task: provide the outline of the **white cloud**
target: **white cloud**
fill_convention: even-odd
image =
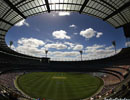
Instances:
[[[14,50],[15,52],[16,50],[16,49],[14,45],[11,45],[11,48],[10,45],[8,45],[8,47]]]
[[[98,38],[102,35],[104,34],[101,32],[97,32],[96,38]]]
[[[105,48],[106,50],[113,49],[113,45]]]
[[[80,60],[80,55],[79,51],[72,51],[75,50],[82,50],[84,48],[83,45],[79,44],[75,44],[70,42],[58,43],[59,42],[54,43],[50,43],[46,44],[41,40],[33,38],[22,38],[17,41],[18,42],[18,46],[16,48],[13,44],[12,47],[12,49],[25,54],[30,55],[41,57],[45,56],[45,49],[54,48],[52,49],[61,50],[70,48],[72,50],[66,51],[53,51],[49,50],[48,55],[48,57],[51,57],[51,59],[56,59],[61,60],[59,59],[74,60]],[[89,46],[87,46],[84,51],[83,55],[83,59],[85,60],[89,60],[102,58],[110,56],[115,54],[115,53],[114,49],[112,45],[110,46],[94,44],[95,45]],[[121,49],[117,49],[117,54],[120,50]]]
[[[83,49],[83,45],[77,44],[79,45],[77,45],[72,49],[75,50],[82,50]]]
[[[33,38],[20,38],[22,39],[18,40],[18,44],[21,45],[23,45],[29,47],[36,47],[43,46],[45,43],[41,40],[40,40]]]
[[[39,56],[40,57],[44,55],[45,54],[43,50],[41,50],[36,47],[30,47],[23,45],[21,45],[17,47],[16,50],[17,51],[28,55]]]
[[[54,56],[55,54],[55,57],[71,57],[78,56],[79,54],[79,52],[75,51],[65,52],[59,51],[55,51],[53,52],[49,52],[50,57],[51,56]],[[62,58],[62,59],[63,59],[64,58]]]
[[[68,27],[72,28],[77,28],[77,26],[73,24]]]
[[[125,43],[126,47],[130,47],[130,41],[129,41]]]
[[[82,50],[84,48],[83,45],[79,44],[75,44],[70,42],[65,42],[64,44],[68,45],[69,46],[68,49],[78,50]]]
[[[22,38],[17,41],[18,45],[19,46],[15,47],[15,50],[21,53],[33,56],[41,57],[45,55],[45,50],[42,49],[45,47],[42,47],[46,44],[41,40],[33,38]],[[41,47],[43,48],[40,48]]]
[[[103,48],[106,46],[104,45],[100,45],[94,44],[94,45],[86,47],[86,49],[92,51]]]
[[[28,27],[29,27],[29,22],[28,24],[24,18],[23,20],[22,20],[14,25],[18,27],[25,25]]]
[[[63,54],[61,55],[66,56],[78,56],[79,54],[79,52],[71,51],[73,52],[63,52]]]
[[[89,60],[94,59],[96,59],[108,57],[115,54],[115,52],[112,46],[105,47],[107,46],[103,45],[100,45],[94,44],[94,45],[86,47],[85,54],[83,56],[84,59],[91,59]],[[117,51],[117,54],[120,50],[119,48]]]
[[[46,49],[53,48],[58,50],[65,49],[68,47],[64,44],[60,43],[53,43],[51,44],[46,44],[45,47]]]
[[[70,49],[74,47],[75,44],[70,42],[65,42],[64,44],[68,45],[70,48]]]
[[[74,35],[78,35],[78,33],[73,33]]]
[[[45,42],[48,43],[48,42],[50,43],[54,42],[52,40],[48,39],[46,39]]]
[[[70,16],[71,14],[71,12],[67,12],[63,11],[64,12],[61,11],[59,12],[53,12],[52,11],[51,16],[55,17],[56,16],[61,16],[59,17],[66,16]],[[54,1],[55,0],[53,0],[53,1]],[[58,2],[59,2],[59,1],[58,0]]]
[[[60,31],[55,31],[52,33],[53,37],[55,37],[57,39],[71,39],[71,37],[67,35],[67,32],[63,30],[58,30]]]
[[[96,31],[95,31],[91,28],[87,28],[89,29],[83,30],[81,31],[80,34],[82,36],[88,39],[89,39],[95,36]]]
[[[61,16],[69,16],[70,14],[70,12],[58,12],[58,15]]]
[[[80,32],[80,35],[86,38],[87,39],[89,39],[95,36],[97,37],[95,38],[98,38],[102,35],[104,34],[102,32],[98,32],[91,28],[87,28],[89,29],[83,30]]]

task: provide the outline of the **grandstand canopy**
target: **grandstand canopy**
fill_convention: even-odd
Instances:
[[[7,46],[5,42],[5,37],[6,33],[13,25],[22,20],[27,18],[27,17],[35,15],[40,13],[44,13],[48,12],[49,13],[53,11],[66,11],[77,12],[82,14],[86,14],[90,15],[95,16],[111,24],[113,27],[118,28],[130,23],[130,0],[0,0],[0,49],[4,50],[5,51],[11,52],[11,51]]]

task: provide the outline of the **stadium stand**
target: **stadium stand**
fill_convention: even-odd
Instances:
[[[22,69],[24,71],[30,70],[35,70],[35,71],[40,69],[44,71],[68,71],[73,72],[71,71],[89,72],[95,72],[106,73],[101,77],[104,81],[104,87],[101,92],[93,97],[94,98],[98,99],[110,96],[114,98],[115,97],[119,97],[117,96],[123,92],[121,92],[122,90],[122,85],[120,84],[127,84],[124,86],[128,87],[128,82],[125,81],[128,81],[130,65],[129,66],[129,61],[128,59],[130,56],[126,55],[129,51],[127,50],[130,49],[130,48],[125,48],[127,49],[124,49],[118,54],[114,56],[107,58],[97,60],[89,61],[85,61],[75,62],[71,61],[65,62],[56,62],[52,61],[52,62],[46,64],[42,63],[38,60],[30,59],[19,57],[5,53],[0,53],[0,54],[2,58],[0,58],[1,60],[0,64],[1,63],[0,67],[2,72],[1,71],[0,80],[1,85],[2,87],[4,83],[4,87],[11,89],[13,89],[14,93],[21,95],[24,97],[15,87],[14,84],[14,80],[16,76],[22,74],[22,73],[16,71],[18,71]],[[126,96],[127,96],[128,90],[129,89],[123,89],[124,90],[127,92],[123,95]],[[113,95],[116,88],[116,94],[117,95],[111,96],[112,93]],[[122,63],[118,64],[123,57]],[[128,61],[126,64],[126,60]],[[1,66],[2,64],[3,66],[3,67]],[[72,66],[70,66],[67,65],[71,65]],[[7,97],[9,96],[7,95],[6,95]],[[62,69],[61,67],[62,64]],[[30,65],[30,69],[29,67]],[[100,66],[102,67],[99,67]],[[15,72],[12,72],[13,71]]]

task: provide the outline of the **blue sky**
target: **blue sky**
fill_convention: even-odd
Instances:
[[[116,29],[111,25],[95,17],[77,13],[61,12],[51,12],[50,14],[46,13],[47,14],[42,14],[35,16],[30,17],[18,23],[13,27],[9,30],[6,36],[6,41],[8,45],[10,40],[13,40],[14,44],[13,43],[12,49],[22,53],[35,56],[44,57],[45,55],[45,49],[49,50],[48,56],[52,58],[53,59],[72,59],[70,60],[76,59],[76,60],[80,59],[79,50],[84,50],[83,59],[92,59],[106,57],[114,54],[114,50],[112,46],[112,41],[115,40],[117,45],[117,49],[124,48],[125,46],[125,40],[124,33],[122,28]]]

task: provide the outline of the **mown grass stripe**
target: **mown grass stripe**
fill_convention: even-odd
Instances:
[[[80,73],[73,73],[55,72],[33,72],[35,73],[30,73],[23,75],[18,78],[19,79],[18,84],[19,88],[25,93],[30,96],[35,98],[39,98],[43,99],[44,98],[52,100],[77,100],[90,97],[91,96],[96,93],[103,84],[103,81],[100,79],[96,77],[91,76],[91,75]],[[60,77],[54,79],[51,77]],[[65,77],[63,80],[62,77]]]

